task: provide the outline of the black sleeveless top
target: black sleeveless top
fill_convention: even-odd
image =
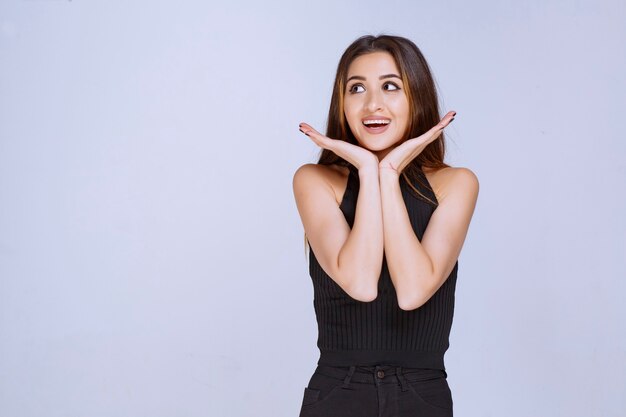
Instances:
[[[444,369],[444,355],[449,346],[449,336],[453,318],[458,261],[444,283],[426,303],[417,309],[409,311],[402,310],[398,305],[396,292],[390,277],[386,260],[383,256],[382,269],[378,284],[378,294],[376,299],[370,302],[362,302],[352,298],[326,274],[319,264],[312,249],[309,251],[309,270],[314,289],[314,306],[318,327],[317,345],[320,351],[319,365],[339,366],[388,364],[416,368]],[[435,206],[417,197],[401,175],[400,186],[412,227],[420,242]],[[349,225],[353,227],[359,186],[358,170],[351,166],[347,186],[340,207]],[[420,169],[420,178],[428,187],[417,181],[413,184],[423,195],[436,202],[436,197],[424,174]]]

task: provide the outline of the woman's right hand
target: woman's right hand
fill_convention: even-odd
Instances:
[[[354,145],[346,141],[328,138],[317,131],[306,123],[300,123],[299,130],[313,140],[313,142],[322,148],[327,149],[349,162],[359,170],[363,167],[368,167],[377,170],[379,162],[377,156],[370,151],[360,146]]]

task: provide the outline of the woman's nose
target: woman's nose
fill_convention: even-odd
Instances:
[[[379,93],[377,92],[371,92],[367,95],[367,99],[366,106],[368,111],[373,112],[377,111],[383,107],[383,99]]]

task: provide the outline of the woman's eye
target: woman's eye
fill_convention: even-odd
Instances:
[[[360,91],[356,91],[357,88],[361,88],[362,90],[363,86],[360,84],[356,84],[352,86],[349,91],[351,93],[356,93]]]
[[[392,83],[387,83],[383,86],[390,86],[394,88],[384,88],[389,91],[389,90],[393,91],[394,90],[399,90],[400,88],[396,85]]]

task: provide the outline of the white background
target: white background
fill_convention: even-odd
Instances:
[[[312,286],[304,253],[302,228],[291,190],[292,173],[302,164],[317,161],[319,148],[297,130],[302,120],[324,130],[336,65],[343,50],[360,35],[386,33],[408,37],[422,49],[436,77],[443,110],[459,113],[447,132],[449,164],[470,168],[480,180],[480,197],[459,264],[455,317],[446,362],[456,415],[489,417],[624,416],[626,412],[626,221],[626,150],[623,119],[626,108],[626,3],[622,1],[397,1],[239,2],[229,5],[200,1],[1,0],[0,11],[0,415],[16,417],[131,416],[296,416],[318,357]]]

